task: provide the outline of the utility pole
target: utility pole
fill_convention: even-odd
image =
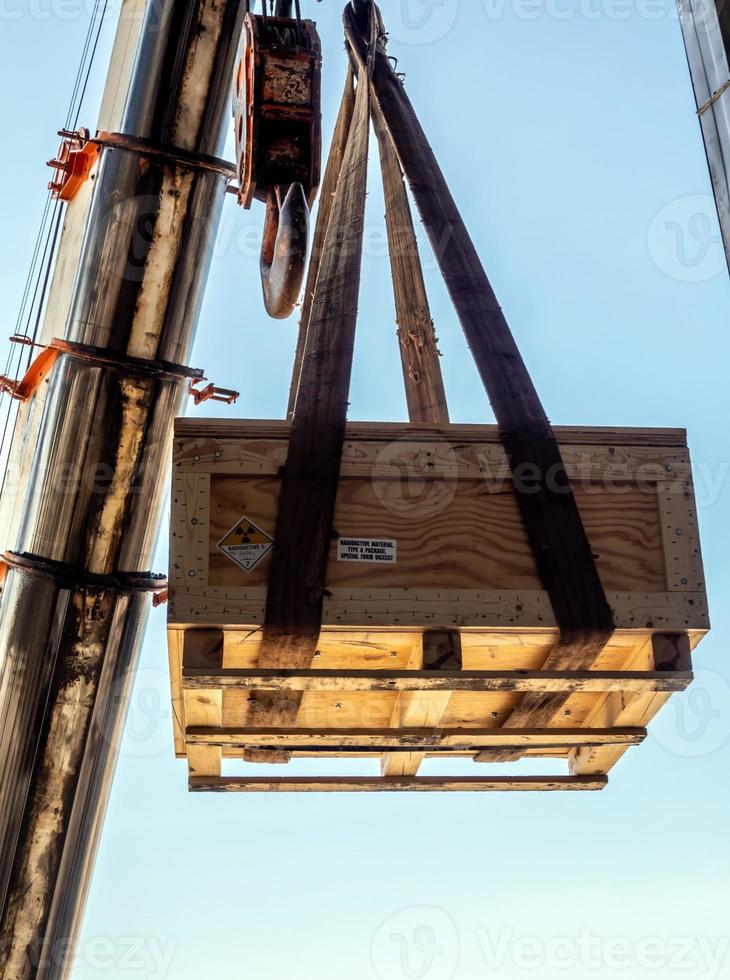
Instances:
[[[240,0],[158,0],[148,5],[119,136],[102,149],[67,322],[57,334],[67,344],[54,369],[43,408],[0,607],[0,906],[2,910],[0,976],[5,980],[57,980],[68,974],[68,939],[77,935],[115,764],[119,738],[149,604],[147,593],[160,584],[148,573],[165,493],[173,418],[181,413],[193,373],[187,366],[230,173],[221,160],[244,5]]]

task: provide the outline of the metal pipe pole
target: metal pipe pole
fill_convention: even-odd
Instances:
[[[684,37],[686,52],[696,100],[699,120],[705,145],[727,263],[730,267],[730,13],[726,4],[709,0],[678,0],[678,9]]]
[[[220,155],[244,7],[241,0],[159,0],[150,4],[143,27],[122,129],[127,135],[191,154],[191,162],[116,148],[103,150],[65,338],[82,346],[56,363],[46,401],[15,552],[20,556],[7,574],[0,610],[0,900],[3,910],[0,943],[0,976],[4,980],[57,979],[68,972],[68,941],[77,931],[116,758],[117,742],[149,602],[138,589],[151,560],[164,496],[173,417],[179,414],[190,381],[182,368],[190,352],[227,184],[227,176],[197,167],[194,157]]]
[[[42,345],[62,334],[68,317],[76,273],[96,179],[91,179],[79,188],[75,198],[66,204],[63,224],[39,340]],[[37,442],[47,386],[42,384],[32,400],[19,406],[11,448],[2,485],[0,500],[0,551],[12,546],[17,536],[33,452]],[[120,129],[140,32],[148,0],[122,0],[118,25],[97,124],[97,130],[115,131]],[[96,166],[91,174],[96,178]]]

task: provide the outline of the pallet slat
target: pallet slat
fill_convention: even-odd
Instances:
[[[639,745],[647,736],[645,728],[588,729],[530,729],[420,730],[375,729],[322,731],[307,729],[218,729],[189,727],[186,732],[186,743],[241,748],[247,747],[296,751],[310,751],[314,749],[343,749],[377,751],[390,751],[401,749],[408,751],[447,749],[473,750],[495,748],[560,748]]]
[[[384,729],[338,730],[323,732],[312,729],[274,729],[188,728],[185,734],[188,750],[195,746],[214,746],[221,749],[240,749],[248,762],[258,758],[252,753],[261,753],[257,761],[270,762],[277,755],[335,755],[343,753],[362,755],[422,753],[432,755],[459,755],[499,750],[534,751],[549,755],[551,751],[561,754],[571,749],[595,749],[609,746],[622,749],[641,744],[646,737],[646,728],[572,729],[477,729],[473,730],[453,729],[441,731]],[[485,757],[482,762],[492,761]]]
[[[474,777],[454,778],[453,777],[366,777],[344,778],[335,777],[307,778],[290,777],[273,779],[266,778],[220,777],[213,778],[193,777],[189,779],[189,789],[193,792],[233,792],[242,793],[269,792],[292,793],[313,792],[317,793],[370,792],[515,792],[601,791],[606,787],[608,780],[606,776],[539,777],[502,777],[484,778]]]
[[[203,669],[183,668],[183,690],[237,689],[242,690],[316,692],[439,691],[459,692],[600,693],[615,691],[642,693],[651,692],[676,692],[685,690],[693,680],[692,672],[596,671],[435,671],[298,670],[224,669],[213,671]]]

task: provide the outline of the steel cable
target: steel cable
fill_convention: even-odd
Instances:
[[[62,202],[49,193],[45,203],[17,316],[15,333],[36,345],[48,294],[64,213]],[[64,129],[77,129],[108,8],[108,0],[95,0],[75,79],[65,123]],[[0,439],[0,461],[3,471],[0,496],[6,486],[7,462],[12,449],[18,402],[7,393],[0,393],[0,403],[4,394],[7,400]],[[18,383],[23,362],[23,346],[9,343],[4,376]],[[26,369],[32,361],[35,348],[30,345]]]

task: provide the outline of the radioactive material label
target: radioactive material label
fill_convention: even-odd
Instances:
[[[338,539],[337,554],[337,560],[341,562],[364,562],[386,564],[395,564],[397,560],[397,541],[390,539],[363,539],[342,537]]]
[[[250,573],[273,548],[273,538],[244,515],[218,543],[217,548],[245,571]]]

